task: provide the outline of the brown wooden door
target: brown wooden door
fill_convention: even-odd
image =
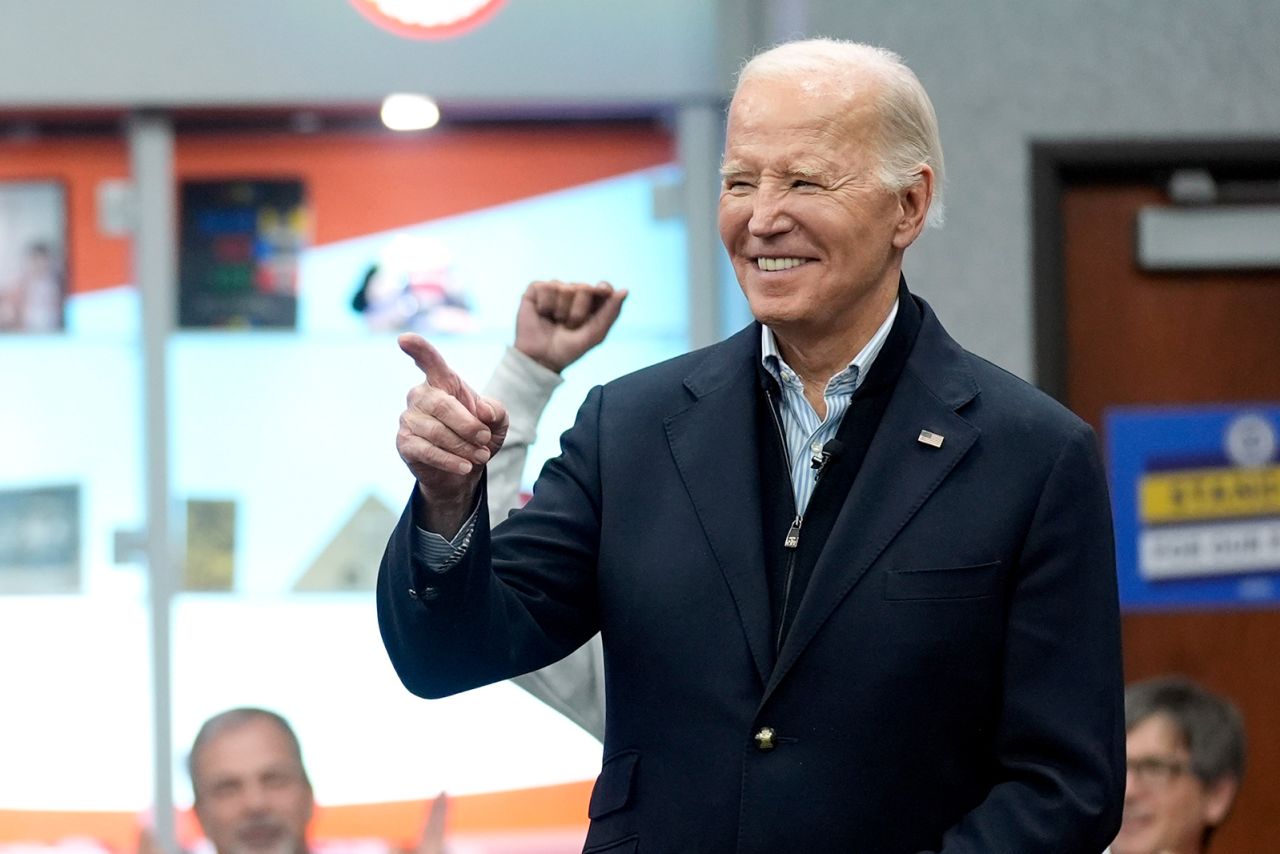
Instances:
[[[1163,189],[1152,181],[1111,179],[1104,183],[1068,182],[1062,197],[1066,402],[1102,434],[1104,409],[1117,404],[1184,404],[1280,401],[1280,273],[1149,274],[1137,269],[1135,241],[1137,211],[1144,205],[1168,205]],[[1280,849],[1280,609],[1126,613],[1123,624],[1126,678],[1132,680],[1173,672],[1183,673],[1236,701],[1246,720],[1249,765],[1240,795],[1213,848],[1214,854],[1245,854]]]

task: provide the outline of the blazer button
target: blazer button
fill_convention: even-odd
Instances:
[[[760,728],[754,736],[757,746],[760,751],[767,751],[772,750],[776,746],[775,739],[775,731],[770,727],[765,726]]]

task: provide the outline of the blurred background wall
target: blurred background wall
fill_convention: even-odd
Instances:
[[[579,0],[510,0],[490,23],[458,40],[413,42],[369,26],[347,2],[229,0],[218,4],[61,0],[57,3],[6,3],[0,37],[0,107],[6,109],[262,106],[368,106],[394,90],[428,91],[461,117],[674,114],[681,105],[723,103],[738,64],[755,50],[785,38],[817,34],[880,43],[902,54],[928,88],[939,114],[948,164],[950,224],[918,244],[908,265],[916,288],[934,301],[958,339],[1022,376],[1033,376],[1029,154],[1032,140],[1267,138],[1280,133],[1280,64],[1275,59],[1280,17],[1273,4],[1244,0],[1205,4],[1189,0],[1068,0],[1053,3],[988,0],[952,5],[916,0],[888,4],[856,0],[656,0],[641,4],[590,3]]]

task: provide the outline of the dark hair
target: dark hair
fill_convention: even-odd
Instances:
[[[276,713],[265,709],[252,707],[241,707],[222,712],[208,719],[200,728],[194,740],[188,756],[188,770],[191,777],[193,792],[198,799],[199,795],[196,784],[196,769],[200,753],[210,742],[221,734],[241,727],[256,720],[264,720],[276,725],[285,736],[294,757],[297,761],[304,782],[309,788],[310,784],[302,759],[300,743],[293,729],[284,717]]]
[[[1154,678],[1130,685],[1125,692],[1126,731],[1130,730],[1153,715],[1163,715],[1174,725],[1190,754],[1191,769],[1205,784],[1212,784],[1226,777],[1242,780],[1245,768],[1245,737],[1242,718],[1236,706],[1225,698],[1213,693],[1186,677],[1174,675]]]
[[[361,283],[351,299],[351,306],[354,311],[363,313],[368,306],[368,293],[369,287],[372,281],[378,273],[378,265],[374,264],[369,267],[362,278]]]

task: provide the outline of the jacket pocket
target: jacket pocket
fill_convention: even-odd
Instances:
[[[620,840],[600,845],[584,848],[582,854],[636,854],[638,850],[638,836],[632,835]]]
[[[639,751],[630,750],[615,754],[605,761],[593,788],[588,813],[590,819],[596,820],[625,807],[629,803],[636,768],[639,757]],[[598,850],[613,850],[607,848]]]
[[[997,590],[1000,562],[960,567],[888,571],[885,578],[884,598],[888,600],[906,601],[911,600],[948,600],[981,598],[993,595]]]

